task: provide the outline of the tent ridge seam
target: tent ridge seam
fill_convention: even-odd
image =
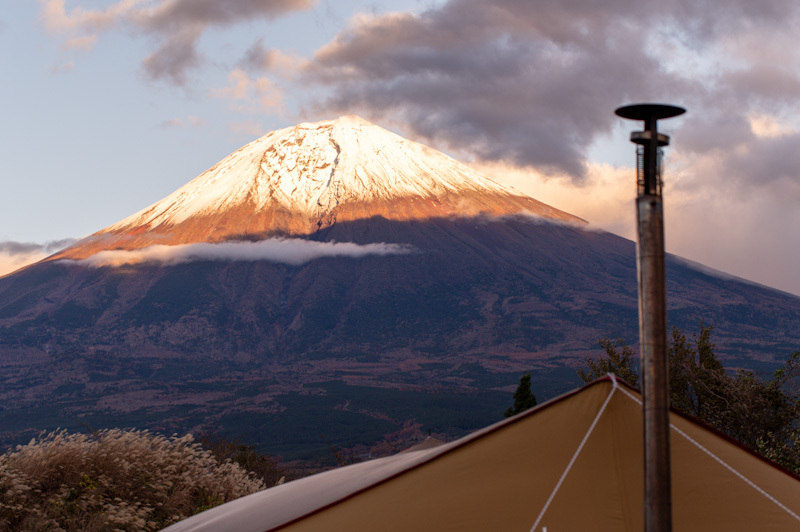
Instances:
[[[616,390],[620,388],[616,378],[613,374],[609,374],[612,384],[612,388],[581,441],[549,496],[531,528],[529,532],[535,532],[536,529],[563,482],[568,473],[571,469],[606,408]]]

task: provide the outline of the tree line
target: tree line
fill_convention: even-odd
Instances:
[[[800,373],[800,350],[791,354],[784,364],[770,376],[765,378],[750,370],[726,371],[716,353],[716,347],[711,338],[713,327],[701,323],[698,332],[690,341],[678,327],[672,329],[668,352],[668,362],[671,405],[678,410],[702,421],[769,459],[796,473],[800,473],[800,389],[797,384]],[[587,358],[585,367],[578,370],[578,376],[586,383],[609,373],[613,373],[637,388],[640,380],[636,365],[638,358],[630,347],[622,339],[612,340],[603,337],[599,342],[604,349],[604,356],[597,359]]]
[[[727,372],[716,354],[716,347],[711,338],[713,327],[701,321],[698,333],[689,340],[679,328],[672,328],[668,351],[668,364],[671,406],[678,410],[704,422],[765,457],[800,475],[800,364],[800,350],[791,354],[784,364],[770,376],[765,378],[750,370],[742,369]],[[604,352],[600,358],[586,358],[584,367],[577,369],[578,378],[587,383],[612,373],[636,388],[640,386],[638,366],[639,357],[623,339],[602,338],[598,341]],[[514,394],[514,404],[505,413],[506,418],[536,406],[536,400],[531,388],[530,373],[522,376],[518,387]]]

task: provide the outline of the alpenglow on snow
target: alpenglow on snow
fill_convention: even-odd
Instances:
[[[393,220],[407,220],[457,216],[506,215],[523,212],[564,221],[583,222],[578,218],[544,204],[509,187],[497,183],[438,151],[408,140],[355,116],[350,115],[333,120],[302,124],[272,132],[244,146],[162,200],[98,232],[51,258],[84,258],[105,249],[140,249],[154,244],[171,245],[244,239],[254,240],[274,236],[307,236],[341,221],[358,220],[378,216]]]

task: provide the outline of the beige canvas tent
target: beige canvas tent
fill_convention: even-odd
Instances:
[[[447,444],[345,467],[275,487],[198,514],[167,529],[171,532],[184,531],[408,531],[430,530],[477,531],[639,531],[643,530],[642,410],[640,393],[614,378],[610,376],[524,413]],[[671,416],[671,440],[674,531],[777,531],[800,530],[800,480],[699,423],[673,412]]]

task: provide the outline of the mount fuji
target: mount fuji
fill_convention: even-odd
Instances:
[[[105,249],[132,250],[155,245],[176,245],[203,242],[209,243],[274,236],[319,234],[337,224],[377,217],[395,221],[425,220],[435,218],[509,215],[523,212],[562,221],[584,223],[580,219],[488,179],[446,155],[401,137],[355,116],[347,116],[334,120],[301,125],[272,132],[242,148],[162,200],[97,233],[49,259],[85,258]]]
[[[522,372],[532,372],[535,393],[542,399],[570,388],[575,382],[573,366],[598,353],[598,337],[624,338],[632,345],[638,336],[635,245],[626,239],[593,229],[584,221],[487,178],[447,156],[353,116],[279,129],[245,146],[164,199],[42,261],[0,279],[0,440],[10,443],[27,438],[37,430],[57,427],[139,426],[164,431],[218,431],[290,456],[327,449],[327,444],[367,443],[412,430],[457,435],[500,417]],[[668,260],[669,323],[692,333],[702,320],[714,326],[714,338],[728,366],[768,369],[800,346],[800,298],[716,272],[671,255]]]

